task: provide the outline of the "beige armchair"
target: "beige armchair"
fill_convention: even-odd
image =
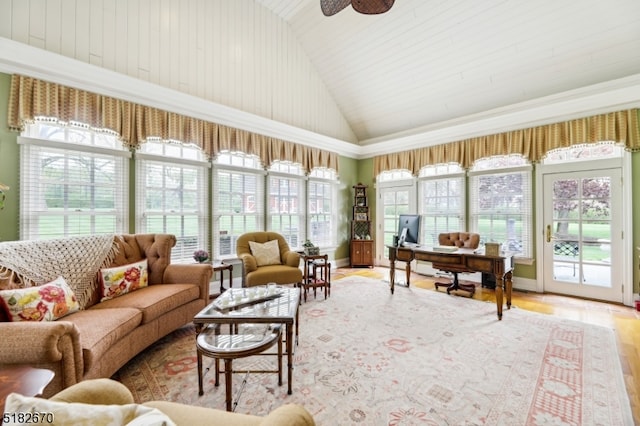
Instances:
[[[243,262],[243,286],[247,287],[267,284],[271,282],[279,284],[289,284],[302,285],[302,271],[299,267],[300,261],[299,253],[292,251],[283,236],[274,232],[260,231],[243,234],[237,239],[236,254]]]
[[[237,413],[167,401],[150,401],[135,405],[133,396],[127,387],[114,380],[102,378],[82,381],[56,394],[47,400],[39,398],[26,398],[14,394],[9,398],[10,408],[16,411],[47,413],[55,417],[55,424],[63,425],[92,424],[117,424],[113,419],[119,419],[122,425],[124,420],[137,420],[137,424],[161,424],[160,420],[171,421],[177,425],[199,426],[212,425],[239,426],[314,426],[315,422],[311,415],[302,405],[290,403],[281,405],[265,415],[254,415]],[[148,417],[152,409],[158,410],[161,417]]]

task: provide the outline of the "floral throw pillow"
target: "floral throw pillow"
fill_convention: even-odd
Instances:
[[[252,241],[249,241],[250,249],[252,254],[256,260],[257,266],[263,266],[277,264],[281,264],[280,254],[278,242],[277,240],[272,240],[263,244]]]
[[[0,290],[0,308],[5,311],[5,315],[8,320],[12,322],[23,321],[53,321],[79,310],[80,306],[73,291],[68,285],[62,276],[61,276],[50,282],[39,286],[5,290]]]
[[[102,293],[101,301],[105,301],[134,291],[148,285],[148,279],[147,260],[145,260],[130,264],[116,267],[101,269],[100,274]]]

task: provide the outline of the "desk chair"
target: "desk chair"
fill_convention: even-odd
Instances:
[[[450,233],[443,233],[439,234],[438,239],[439,245],[444,246],[455,246],[459,248],[463,248],[474,249],[478,248],[480,240],[480,235],[475,233],[461,232],[452,232]],[[435,282],[436,292],[441,287],[447,287],[447,294],[454,290],[463,290],[469,292],[471,297],[475,292],[475,284],[460,284],[458,278],[458,273],[473,272],[456,265],[438,264],[434,263],[433,267],[440,270],[453,274],[453,281],[443,282]]]

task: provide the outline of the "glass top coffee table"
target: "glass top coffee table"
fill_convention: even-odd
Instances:
[[[300,289],[295,287],[284,287],[272,285],[243,288],[233,288],[226,291],[219,297],[208,305],[193,318],[198,336],[211,325],[228,325],[233,328],[241,324],[283,324],[285,328],[285,347],[287,358],[287,366],[288,394],[292,394],[293,351],[294,333],[294,325],[296,343],[299,331],[298,310],[300,302]]]

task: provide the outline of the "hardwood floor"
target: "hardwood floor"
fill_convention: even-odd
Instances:
[[[512,296],[512,306],[517,309],[524,309],[593,324],[609,327],[615,330],[621,364],[634,418],[634,424],[640,425],[640,313],[633,308],[620,305],[551,294],[541,294],[514,290]],[[353,275],[360,275],[375,278],[383,278],[388,275],[388,268],[376,267],[363,269],[337,268],[332,271],[332,279]],[[430,277],[412,273],[411,280],[411,286],[429,289],[434,289],[434,279]],[[493,290],[478,287],[473,298],[481,300],[495,300]]]

